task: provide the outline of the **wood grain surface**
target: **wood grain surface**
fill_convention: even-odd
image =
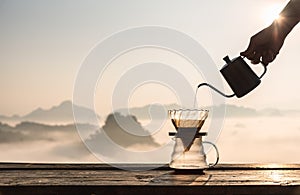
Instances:
[[[167,165],[135,164],[119,164],[114,166],[103,164],[39,164],[17,163],[0,163],[0,194],[101,194],[105,193],[110,194],[300,194],[300,165],[296,164],[221,164],[213,168],[202,171],[177,171],[170,169]]]

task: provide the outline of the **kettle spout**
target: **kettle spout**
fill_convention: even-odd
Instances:
[[[219,90],[213,86],[207,83],[202,83],[198,85],[197,88],[200,88],[202,86],[207,86],[214,90],[216,92],[225,97],[230,98],[235,96],[235,94],[227,95]]]

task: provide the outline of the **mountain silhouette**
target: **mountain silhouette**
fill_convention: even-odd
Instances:
[[[127,159],[126,153],[123,153],[122,150],[136,151],[139,152],[156,149],[161,145],[156,142],[150,133],[140,124],[135,116],[129,115],[123,115],[119,113],[114,113],[109,115],[106,119],[105,123],[101,130],[96,132],[90,136],[90,138],[86,140],[87,145],[94,151],[99,154],[107,156],[111,158],[116,157],[120,159]]]
[[[80,113],[80,119],[76,118],[76,123],[87,123],[97,125],[98,123],[97,118],[100,119],[99,115],[96,114],[96,118],[94,111],[88,108],[81,106],[73,105],[71,101],[67,100],[59,104],[48,109],[38,108],[27,114],[22,116],[16,115],[10,116],[0,115],[0,122],[11,124],[17,124],[24,121],[29,121],[38,123],[51,124],[67,124],[74,123],[73,111]],[[210,112],[213,112],[214,116],[224,117],[219,113],[223,113],[224,106],[226,110],[226,117],[258,117],[265,116],[269,117],[282,116],[300,116],[300,110],[284,110],[273,108],[267,108],[260,110],[248,107],[229,104],[216,105],[203,108],[210,110]],[[162,105],[155,104],[151,105],[147,105],[140,107],[134,107],[126,109],[121,109],[114,111],[124,115],[134,115],[138,120],[161,119],[165,119],[168,115],[168,110],[172,109],[176,109],[183,108],[176,104],[172,104]]]
[[[73,109],[78,112],[80,113],[80,121],[75,121],[78,123],[86,123],[95,124],[98,122],[96,121],[92,121],[92,118],[93,120],[95,114],[93,110],[86,108],[81,106],[73,105],[71,101],[67,100],[56,106],[51,107],[50,109],[46,109],[38,108],[27,114],[23,116],[21,116],[15,115],[10,117],[6,116],[0,116],[0,121],[9,123],[13,122],[18,123],[24,121],[30,121],[39,123],[52,124],[65,124],[74,123],[73,113]],[[98,114],[97,117],[99,118]]]

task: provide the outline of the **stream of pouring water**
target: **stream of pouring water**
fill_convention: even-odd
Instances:
[[[195,108],[196,110],[197,106],[197,97],[198,89],[199,89],[197,86],[195,93],[194,99],[193,108]]]

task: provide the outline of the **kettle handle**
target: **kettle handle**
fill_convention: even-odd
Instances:
[[[262,65],[264,68],[263,72],[259,77],[260,80],[266,73],[267,71],[267,66],[265,65],[260,61]]]
[[[262,65],[264,69],[263,72],[259,77],[260,80],[266,73],[267,71],[267,66],[263,64],[263,63],[261,60],[260,62]],[[245,56],[241,56],[243,60],[245,57]]]

